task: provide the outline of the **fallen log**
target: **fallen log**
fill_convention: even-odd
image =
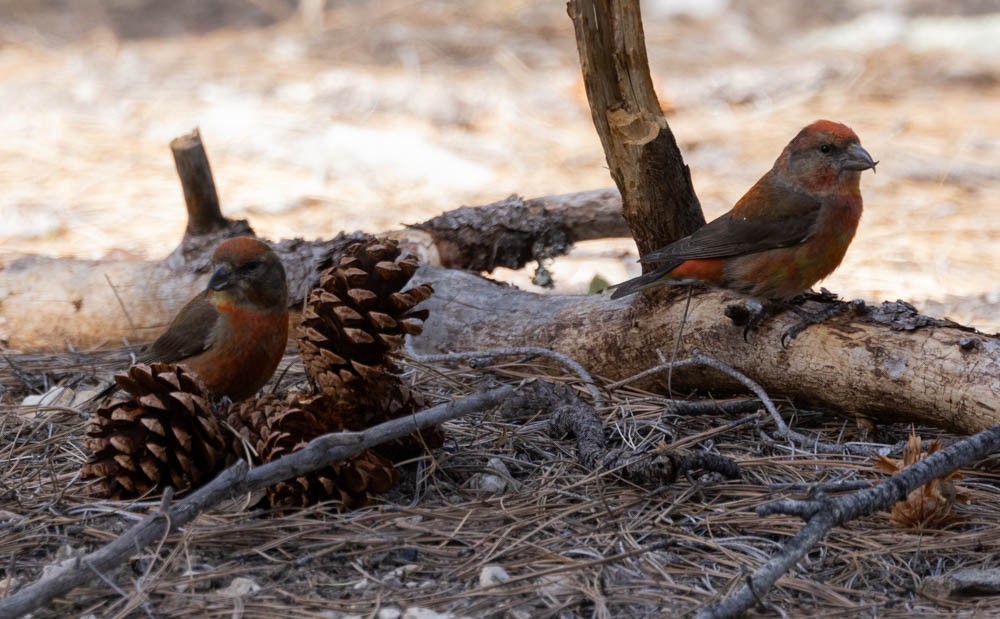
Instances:
[[[178,249],[164,260],[84,260],[26,255],[0,260],[0,346],[25,351],[81,349],[120,345],[123,339],[141,343],[155,338],[185,302],[205,287],[209,274],[209,256],[217,242],[228,235],[253,233],[245,221],[221,220],[206,233],[187,233]],[[621,200],[615,189],[600,189],[524,200],[515,195],[486,206],[459,208],[405,229],[386,233],[426,263],[488,271],[500,266],[520,268],[532,259],[548,259],[564,254],[577,241],[628,235],[628,228],[621,216]],[[294,238],[274,244],[288,271],[291,307],[299,306],[314,282],[318,262],[358,237],[357,233],[312,242]],[[188,201],[189,221],[201,217]],[[207,203],[198,196],[198,205]]]
[[[684,296],[670,300],[659,294],[612,300],[606,295],[538,295],[496,283],[473,274],[427,266],[418,271],[413,282],[432,282],[436,294],[424,304],[431,311],[422,337],[413,341],[417,352],[434,353],[529,345],[546,347],[580,361],[591,374],[616,381],[659,363],[658,351],[670,356],[679,328],[684,327],[676,357],[683,358],[698,348],[752,377],[774,397],[788,397],[796,402],[884,421],[909,420],[972,434],[1000,423],[1000,340],[954,323],[922,316],[903,302],[864,307],[807,328],[785,349],[781,335],[800,320],[792,311],[769,319],[744,342],[742,330],[725,317],[725,308],[739,298],[729,293],[701,290],[693,294],[686,319]],[[723,393],[737,387],[722,375],[707,368],[679,369],[672,375],[673,390]]]

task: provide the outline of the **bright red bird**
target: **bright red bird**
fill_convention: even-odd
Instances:
[[[278,256],[264,242],[248,237],[239,237],[222,241],[215,250],[212,259],[215,268],[206,289],[185,305],[140,360],[144,362],[180,363],[196,373],[215,397],[227,397],[234,401],[253,396],[272,376],[284,352],[288,337],[288,295],[285,270]]]
[[[858,226],[862,212],[862,198],[859,185],[861,171],[875,168],[877,163],[861,145],[858,136],[846,125],[826,120],[819,120],[805,127],[784,149],[770,170],[727,212],[690,235],[642,257],[641,263],[663,262],[656,270],[614,286],[613,299],[664,284],[703,283],[735,291],[762,301],[785,301],[807,290],[834,271],[841,262]]]

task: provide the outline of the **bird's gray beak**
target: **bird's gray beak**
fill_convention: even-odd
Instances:
[[[873,160],[869,153],[859,144],[853,144],[847,150],[844,155],[841,166],[842,170],[861,171],[871,169],[874,171],[878,161]]]
[[[214,290],[219,291],[228,288],[232,284],[233,274],[233,270],[229,265],[223,264],[214,271],[208,283],[208,288]]]

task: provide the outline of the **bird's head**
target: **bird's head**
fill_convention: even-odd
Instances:
[[[285,270],[280,260],[267,244],[251,237],[236,237],[224,241],[218,245],[213,254],[212,261],[215,268],[208,284],[208,289],[212,298],[232,304],[252,306],[256,308],[273,310],[287,308],[288,296]]]
[[[874,170],[877,163],[861,145],[858,136],[847,125],[827,120],[818,120],[802,129],[783,151],[775,166],[789,180],[814,193],[835,192],[845,187],[857,190],[861,172],[868,169]]]

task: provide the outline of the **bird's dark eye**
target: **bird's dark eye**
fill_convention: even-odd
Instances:
[[[829,144],[824,144],[820,146],[820,152],[824,154],[828,154],[833,153],[834,149],[833,145]]]
[[[247,272],[251,271],[260,267],[263,264],[259,261],[250,261],[241,266],[239,270]]]

